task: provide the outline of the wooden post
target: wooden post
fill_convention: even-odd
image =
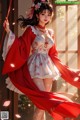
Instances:
[[[17,22],[18,14],[18,0],[16,1],[17,0],[13,0],[11,12],[9,19],[10,21],[11,29],[17,37],[18,34],[18,26],[16,20]],[[10,110],[10,116],[11,120],[17,120],[17,117],[16,119],[15,114],[18,114],[18,94],[14,92],[10,91],[9,92],[9,98],[11,101],[11,106],[9,112]],[[15,22],[15,25],[11,24],[14,22]],[[14,7],[14,11],[13,9]]]

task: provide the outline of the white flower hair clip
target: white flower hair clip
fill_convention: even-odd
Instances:
[[[45,2],[45,0],[41,0],[41,2],[36,3],[38,4],[33,3],[32,6],[33,8],[34,6],[35,10],[38,10],[43,2]]]
[[[38,10],[40,8],[41,4],[41,3],[38,2],[35,6],[35,10]]]
[[[35,10],[38,10],[40,8],[41,4],[39,1],[37,4],[33,3],[32,6],[33,8],[34,6]]]

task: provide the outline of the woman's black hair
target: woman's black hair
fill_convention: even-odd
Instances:
[[[40,8],[36,10],[34,7],[34,11],[33,16],[30,20],[30,18],[25,18],[21,15],[18,19],[17,21],[20,23],[20,27],[23,28],[24,28],[28,25],[33,25],[31,26],[37,25],[39,21],[38,20],[36,15],[40,15],[38,14],[43,12],[43,10],[47,10],[46,9],[50,11],[51,15],[53,12],[53,8],[51,4],[46,0],[46,2],[41,2],[41,0],[35,0],[34,2],[35,6],[37,3],[41,3]]]

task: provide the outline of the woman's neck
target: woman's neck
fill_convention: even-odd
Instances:
[[[42,33],[46,33],[46,29],[45,26],[37,25],[36,28],[37,26],[38,30],[42,32]]]
[[[45,25],[43,25],[39,23],[37,26],[37,27],[41,29],[45,29]]]

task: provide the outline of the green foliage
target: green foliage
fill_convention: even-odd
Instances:
[[[28,99],[29,98],[24,95],[20,95],[19,100],[19,105],[18,105],[20,110],[23,111],[27,110],[28,114],[30,110],[31,111],[34,107],[33,103]]]

